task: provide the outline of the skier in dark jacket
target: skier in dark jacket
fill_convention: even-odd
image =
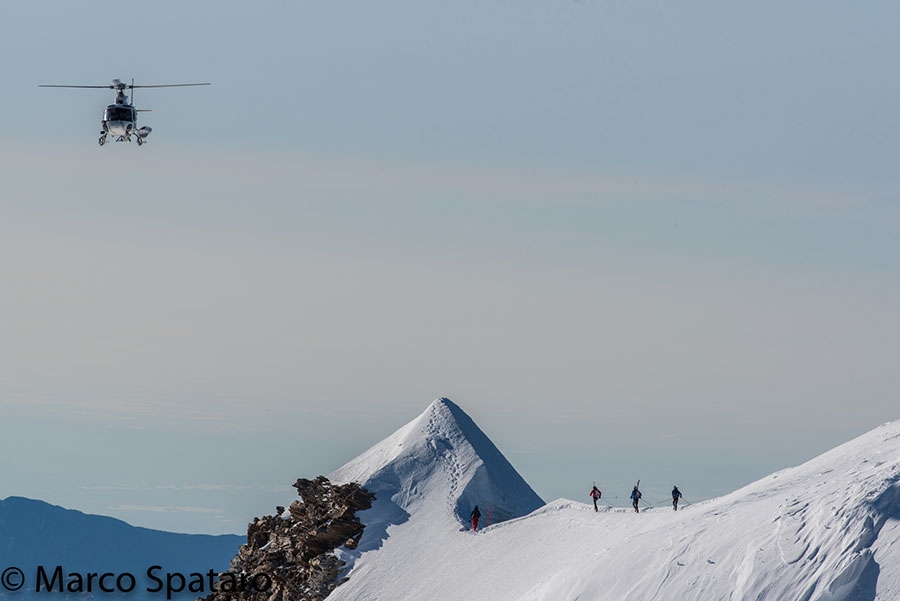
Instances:
[[[635,512],[639,512],[639,503],[642,496],[641,492],[639,491],[638,486],[635,486],[630,496],[633,502],[633,505]]]
[[[478,523],[481,514],[479,510],[477,505],[476,505],[470,515],[472,526],[472,531],[477,531]]]
[[[598,507],[597,502],[601,498],[602,492],[594,485],[592,489],[589,494],[593,501],[595,511],[598,511]]]
[[[679,499],[683,496],[679,490],[677,486],[674,486],[672,492],[673,508],[677,512]]]

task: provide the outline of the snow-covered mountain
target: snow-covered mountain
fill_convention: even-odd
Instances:
[[[860,601],[900,599],[900,422],[886,424],[803,465],[781,471],[726,496],[688,506],[675,513],[669,505],[640,512],[606,506],[599,513],[586,503],[560,499],[545,506],[465,413],[447,399],[440,399],[414,420],[331,475],[335,481],[357,481],[379,496],[373,508],[359,515],[367,526],[359,550],[342,555],[351,562],[350,579],[331,594],[328,601],[405,600],[473,601],[659,600]],[[467,529],[465,518],[476,503],[485,516],[493,505],[494,524],[475,534]]]
[[[461,530],[473,508],[478,505],[482,514],[482,524],[495,523],[526,515],[545,504],[520,476],[497,448],[468,415],[448,399],[442,398],[435,401],[418,417],[329,476],[331,480],[339,483],[358,482],[377,496],[374,507],[360,515],[367,526],[358,551],[364,552],[380,545],[388,527],[404,523],[410,519],[440,523],[442,528]]]
[[[328,601],[454,601],[697,600],[848,601],[900,600],[900,421],[886,424],[798,467],[783,470],[724,497],[687,506],[675,512],[668,506],[641,511],[603,506],[598,513],[587,503],[561,499],[545,505],[473,421],[449,399],[438,399],[417,418],[329,476],[337,483],[356,481],[378,496],[371,508],[358,513],[366,527],[357,549],[340,548],[337,555],[348,562],[343,572],[350,578],[331,593]],[[92,516],[12,496],[0,502],[0,567],[19,566],[30,583],[36,564],[65,566],[66,573],[108,570],[140,575],[149,565],[163,564],[166,571],[186,573],[225,569],[242,538],[180,535],[135,528],[112,518]],[[483,529],[476,533],[468,527],[468,514],[476,504],[481,508]],[[162,593],[138,594],[147,583],[142,580],[128,599],[161,598]],[[27,589],[1,596],[43,596]]]

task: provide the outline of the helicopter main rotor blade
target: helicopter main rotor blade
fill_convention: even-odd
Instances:
[[[37,87],[68,88],[79,88],[102,89],[114,89],[117,87],[113,85],[92,86],[78,85],[50,85],[44,84]]]
[[[180,87],[195,86],[201,86],[212,85],[208,83],[194,83],[172,84],[150,85],[140,85],[117,83],[119,84],[92,86],[94,85],[70,85],[48,84],[42,84],[37,87],[60,88],[102,89],[123,89],[146,88]]]
[[[209,83],[185,83],[183,84],[172,84],[150,85],[132,85],[126,87],[133,88],[151,88],[174,87],[199,86],[212,85]]]

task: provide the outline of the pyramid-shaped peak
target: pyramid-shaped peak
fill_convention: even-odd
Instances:
[[[411,512],[425,501],[443,500],[450,513],[461,519],[468,515],[473,505],[480,504],[493,507],[495,522],[524,515],[543,505],[543,502],[512,466],[495,445],[463,410],[448,398],[442,397],[433,401],[422,414],[330,475],[331,479],[338,482],[358,482],[383,500],[386,496],[405,511]]]

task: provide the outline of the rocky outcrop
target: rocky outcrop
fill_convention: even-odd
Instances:
[[[294,485],[300,497],[287,508],[276,507],[276,515],[257,518],[248,526],[247,541],[232,561],[230,572],[220,579],[217,592],[206,597],[206,601],[317,601],[325,598],[342,582],[341,573],[344,563],[333,552],[340,547],[355,549],[362,535],[364,526],[356,515],[357,511],[370,508],[376,497],[357,484],[334,485],[323,475],[313,480],[299,479]]]

